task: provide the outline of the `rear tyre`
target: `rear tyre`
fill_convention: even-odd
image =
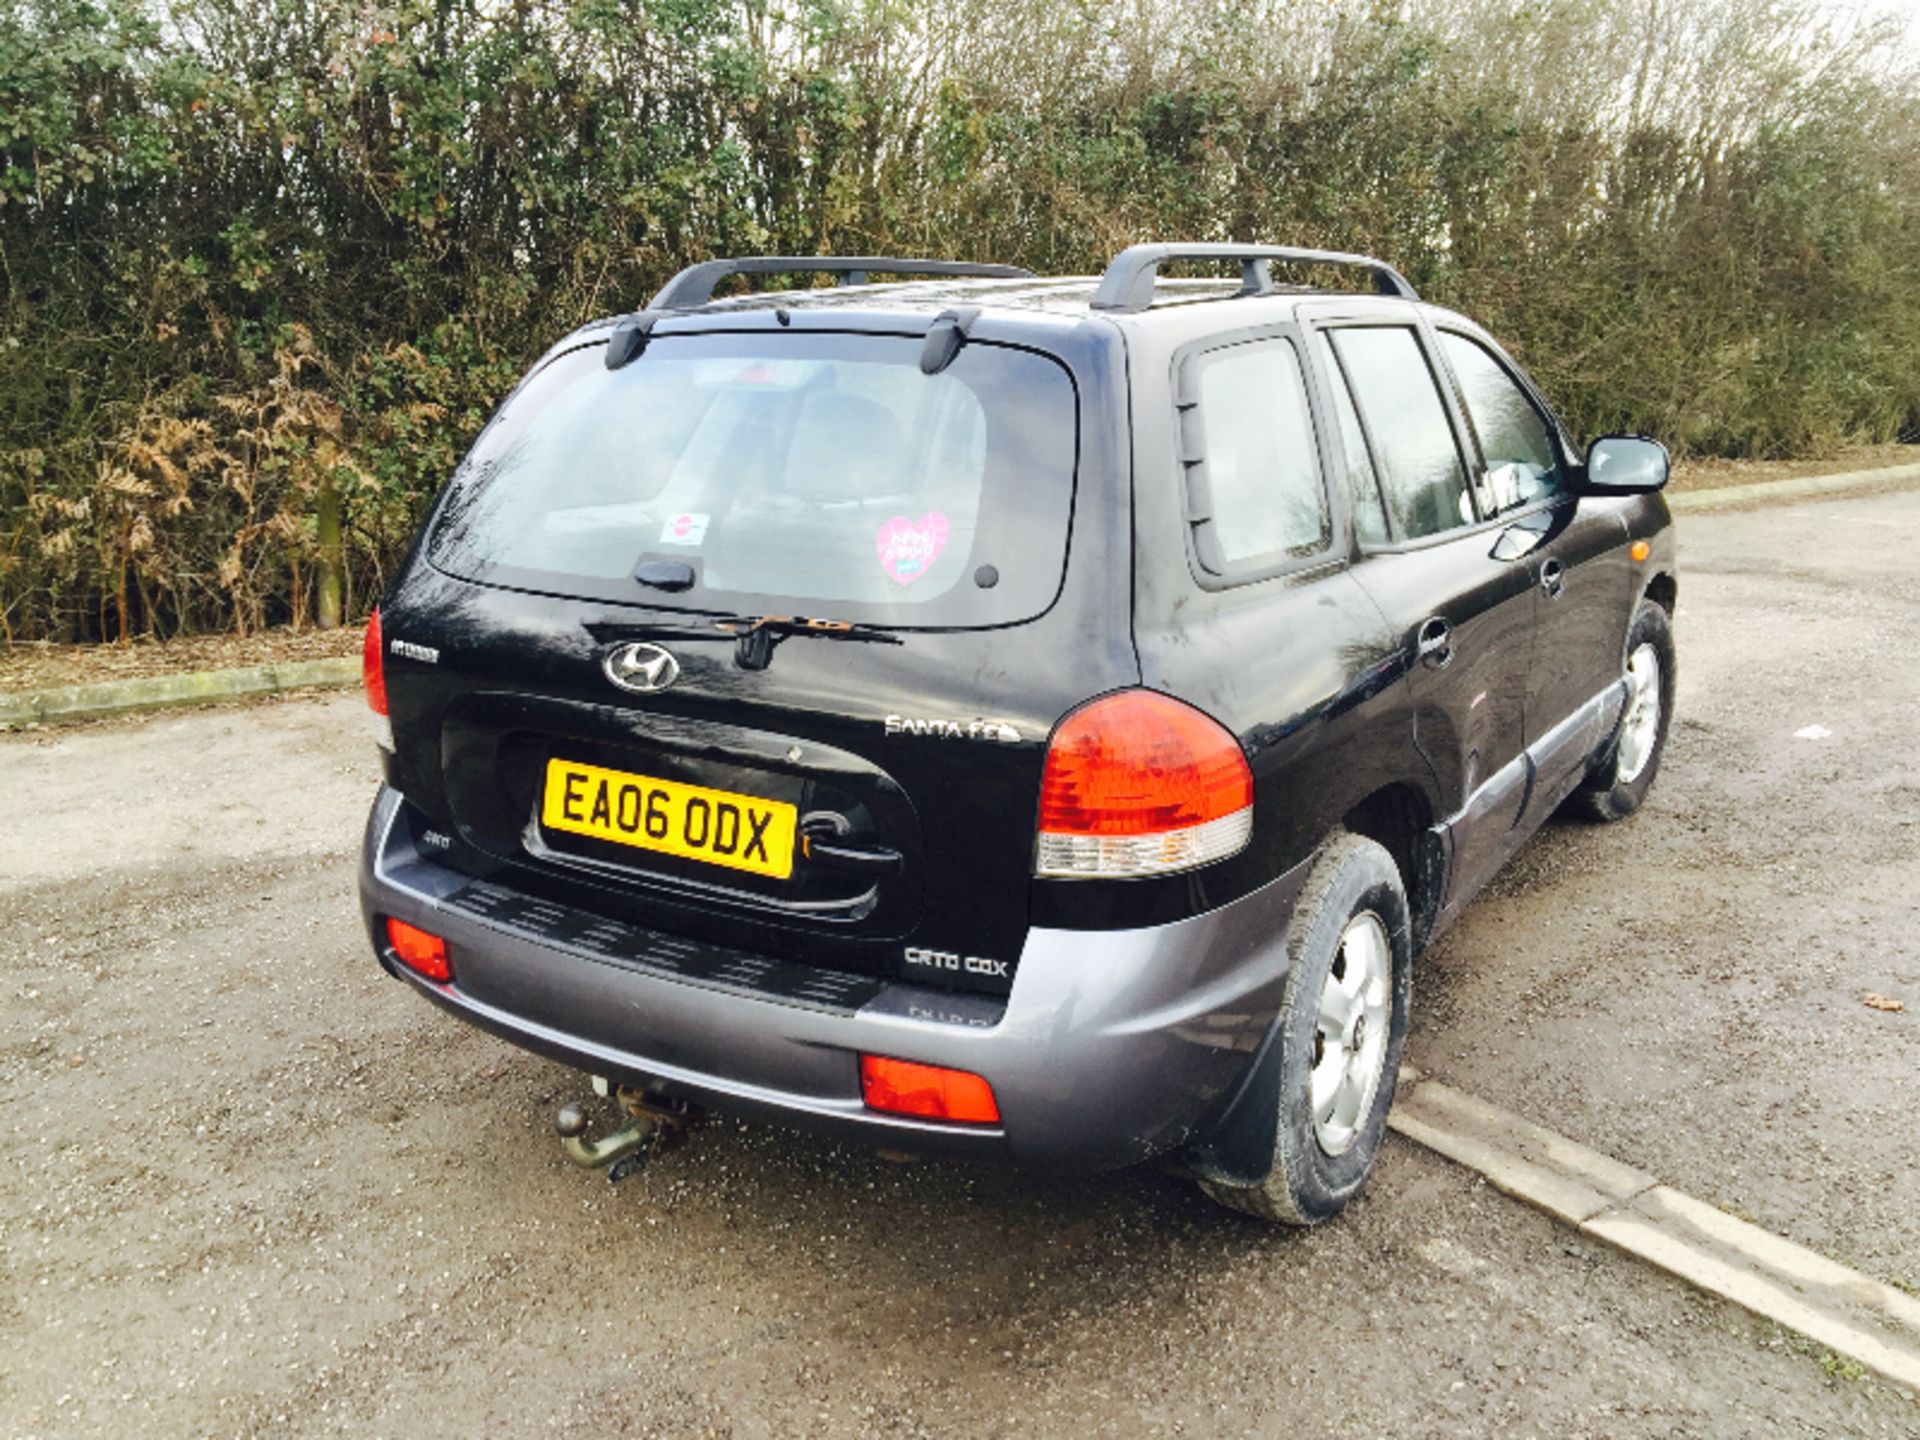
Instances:
[[[1280,1082],[1273,1167],[1262,1184],[1242,1187],[1204,1180],[1201,1187],[1217,1202],[1264,1219],[1294,1225],[1318,1224],[1337,1214],[1363,1185],[1377,1153],[1394,1093],[1408,1019],[1411,975],[1408,909],[1398,868],[1385,848],[1369,839],[1340,831],[1316,860],[1288,927],[1289,972],[1281,1009]]]
[[[1642,601],[1635,613],[1625,646],[1625,675],[1628,691],[1622,718],[1606,748],[1596,758],[1588,776],[1568,802],[1573,812],[1599,822],[1619,821],[1639,809],[1654,782],[1664,750],[1672,714],[1676,664],[1671,628],[1665,609],[1650,601]]]

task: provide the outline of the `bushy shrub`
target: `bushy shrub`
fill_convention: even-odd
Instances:
[[[1432,297],[1468,309],[1514,345],[1578,429],[1645,429],[1686,451],[1781,456],[1920,432],[1920,92],[1895,36],[1808,0],[1426,0],[1379,6],[1335,0],[733,0],[193,0],[16,0],[0,27],[0,638],[231,628],[365,611],[417,518],[494,402],[547,343],[584,318],[634,307],[681,263],[754,251],[952,254],[1084,273],[1137,238],[1256,238],[1389,255]]]

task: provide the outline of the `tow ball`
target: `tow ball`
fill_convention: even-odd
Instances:
[[[555,1123],[563,1152],[570,1161],[586,1170],[611,1167],[638,1155],[650,1146],[659,1128],[649,1116],[634,1116],[627,1124],[597,1140],[586,1139],[587,1115],[579,1104],[568,1104],[558,1112]],[[622,1167],[630,1173],[633,1167]]]
[[[617,1182],[638,1170],[651,1153],[675,1140],[693,1117],[685,1109],[668,1109],[649,1103],[640,1092],[622,1086],[614,1093],[629,1115],[628,1123],[596,1140],[587,1139],[588,1116],[581,1105],[569,1103],[560,1109],[554,1120],[565,1158],[583,1169],[607,1169],[609,1181]]]

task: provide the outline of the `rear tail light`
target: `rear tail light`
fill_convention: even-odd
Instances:
[[[443,938],[393,917],[385,920],[388,941],[398,959],[411,970],[437,983],[448,983],[452,978],[452,970],[446,942]]]
[[[1036,874],[1059,877],[1141,877],[1185,871],[1235,854],[1247,845],[1252,825],[1252,775],[1235,736],[1199,710],[1155,691],[1129,690],[1097,700],[1070,714],[1055,730],[1046,759],[1040,805]]]
[[[368,703],[376,714],[384,717],[389,713],[384,675],[382,630],[379,610],[376,606],[371,615],[366,628],[362,650],[363,683]]]
[[[861,1055],[861,1075],[864,1103],[873,1110],[930,1119],[979,1124],[998,1124],[1001,1115],[987,1080],[970,1072],[869,1055]]]

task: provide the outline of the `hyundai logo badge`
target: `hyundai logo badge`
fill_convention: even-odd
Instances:
[[[658,692],[671,686],[680,675],[680,665],[671,653],[658,645],[636,642],[622,645],[609,652],[603,662],[603,668],[608,678],[618,687],[638,693]]]

